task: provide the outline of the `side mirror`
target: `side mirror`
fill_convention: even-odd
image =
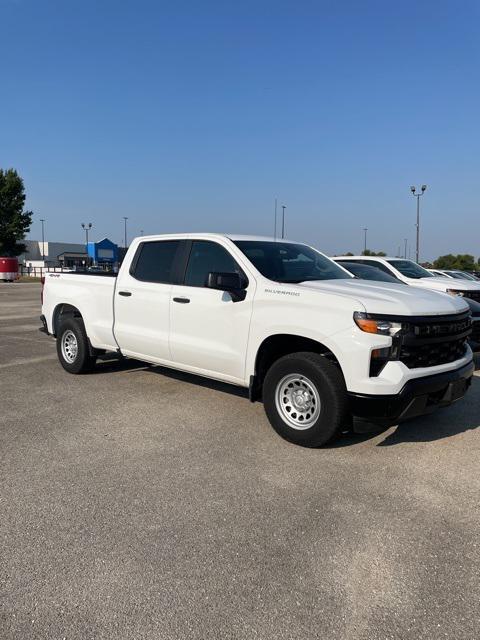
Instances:
[[[210,288],[228,292],[231,295],[233,302],[244,300],[246,295],[245,287],[248,283],[246,282],[244,277],[237,273],[213,272],[209,272],[207,280],[207,287]]]

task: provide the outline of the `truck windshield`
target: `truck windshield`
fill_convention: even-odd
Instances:
[[[390,264],[395,268],[403,275],[409,278],[416,279],[429,278],[434,276],[425,269],[419,265],[412,261],[408,260],[388,260],[389,264]]]
[[[387,282],[398,284],[406,284],[401,281],[392,275],[372,266],[354,262],[346,262],[340,261],[341,265],[358,278],[367,280]]]
[[[278,282],[289,283],[298,283],[307,281],[339,279],[348,279],[352,277],[330,259],[313,249],[305,245],[276,241],[235,240],[236,246],[243,252],[261,274],[267,278]]]
[[[462,272],[456,271],[451,271],[447,272],[449,273],[454,277],[452,278],[461,279],[472,281],[475,281],[476,279],[468,274]]]

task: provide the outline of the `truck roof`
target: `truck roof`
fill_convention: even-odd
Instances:
[[[278,238],[271,236],[258,236],[254,235],[232,234],[225,233],[205,232],[203,233],[198,232],[194,233],[184,233],[158,234],[138,237],[134,240],[141,239],[149,239],[149,240],[170,238],[175,239],[181,238],[186,239],[225,238],[234,241],[265,241],[276,242],[294,243],[297,241]]]
[[[333,260],[339,259],[346,260],[376,260],[380,261],[385,260],[405,260],[405,258],[398,258],[387,256],[369,256],[361,255],[351,256],[341,255],[339,256],[332,256]]]

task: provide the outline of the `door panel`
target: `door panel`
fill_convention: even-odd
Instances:
[[[253,284],[250,283],[245,300],[233,303],[230,294],[221,291],[198,287],[172,286],[170,347],[173,359],[176,363],[243,380],[250,322],[252,312]],[[172,301],[176,297],[190,299],[188,304]]]
[[[137,281],[129,275],[117,289],[115,296],[115,317],[114,334],[122,352],[126,355],[146,356],[161,359],[170,359],[169,340],[169,308],[172,285]],[[132,296],[121,296],[124,291],[130,292]]]
[[[122,270],[117,283],[114,302],[115,308],[114,334],[123,354],[135,356],[143,356],[148,360],[170,360],[169,335],[171,292],[173,283],[179,281],[177,268],[182,244],[180,240],[167,240],[163,241],[147,241],[140,243],[132,263],[131,273]]]
[[[255,280],[241,269],[226,247],[213,241],[193,241],[188,262],[186,267],[184,285],[173,285],[171,293],[172,299],[170,310],[170,348],[173,360],[180,365],[229,379],[244,380],[245,361],[255,285]],[[234,302],[229,293],[205,287],[209,272],[235,272],[243,275],[247,284],[245,300]]]

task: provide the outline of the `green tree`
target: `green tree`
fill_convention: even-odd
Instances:
[[[449,270],[455,268],[456,258],[453,254],[447,254],[437,258],[434,262],[434,268],[441,269],[445,269]]]
[[[458,269],[468,271],[474,270],[476,268],[474,256],[469,254],[459,254],[457,257],[457,261]]]
[[[371,250],[367,249],[363,251],[362,251],[361,255],[366,256],[371,256],[376,257],[374,256],[380,257],[384,257],[387,255],[384,251],[375,252]]]
[[[451,254],[447,254],[439,257],[434,261],[434,267],[440,269],[444,269],[448,270],[453,269],[471,271],[479,268],[476,264],[474,256],[467,254],[461,254],[455,255]]]
[[[25,251],[25,245],[21,242],[30,228],[32,219],[32,211],[24,211],[25,199],[25,192],[23,180],[14,169],[0,170],[0,255],[11,256],[16,256]]]

